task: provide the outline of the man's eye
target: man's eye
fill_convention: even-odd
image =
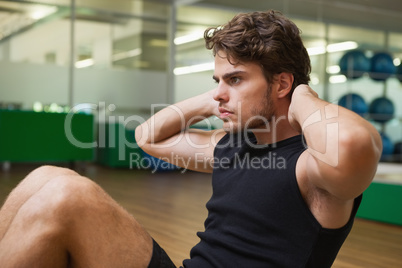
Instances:
[[[232,77],[230,80],[231,84],[236,84],[240,82],[240,78],[238,77]]]

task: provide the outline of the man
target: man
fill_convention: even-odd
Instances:
[[[204,232],[198,234],[201,240],[191,251],[191,258],[183,262],[184,267],[330,267],[350,230],[363,192],[372,181],[381,151],[381,140],[375,128],[361,117],[352,112],[319,99],[316,93],[306,85],[309,80],[310,62],[296,26],[277,12],[269,11],[236,15],[227,25],[207,30],[205,36],[207,48],[214,50],[215,68],[213,78],[217,83],[216,89],[165,108],[136,129],[136,141],[147,152],[157,157],[170,158],[172,163],[190,169],[205,172],[213,172],[213,195],[207,205],[209,212]],[[32,172],[10,195],[0,213],[0,267],[174,267],[168,256],[140,225],[96,185],[72,171],[51,167],[42,167]],[[223,130],[202,131],[188,128],[191,124],[214,115],[223,119]]]

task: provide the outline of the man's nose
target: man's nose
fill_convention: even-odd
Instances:
[[[229,98],[228,91],[228,87],[221,83],[220,82],[216,88],[215,88],[213,96],[214,100],[221,102],[227,102]]]

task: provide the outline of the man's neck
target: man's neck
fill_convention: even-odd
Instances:
[[[292,128],[287,119],[288,118],[282,118],[282,119],[274,121],[274,120],[271,121],[269,127],[262,129],[256,129],[252,130],[252,131],[255,136],[257,140],[257,144],[273,144],[278,142],[300,134],[299,132]]]

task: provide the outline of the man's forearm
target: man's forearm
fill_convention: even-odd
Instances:
[[[323,161],[334,166],[338,164],[339,157],[344,153],[350,154],[354,147],[364,147],[365,144],[373,147],[372,136],[377,136],[378,134],[374,127],[366,120],[360,116],[335,104],[329,103],[318,98],[317,94],[310,89],[303,86],[305,88],[296,88],[292,101],[289,113],[292,113],[293,120],[297,122],[305,137],[310,150],[314,156],[318,157]],[[347,157],[341,157],[341,159],[350,159]],[[348,145],[353,145],[352,148]]]
[[[297,127],[302,130],[308,146],[307,150],[311,158],[309,169],[307,171],[309,177],[316,186],[327,191],[337,197],[347,199],[353,198],[360,194],[369,184],[374,175],[379,158],[381,154],[381,140],[378,132],[371,123],[366,120],[359,115],[351,111],[337,105],[319,99],[316,93],[306,86],[302,86],[295,90],[289,110],[289,120],[292,125]]]
[[[319,99],[317,94],[310,89],[303,86],[295,89],[290,108],[290,116],[293,120],[292,125],[296,125],[305,137],[310,150],[315,152],[319,152],[323,153],[328,152],[329,146],[328,142],[334,144],[338,144],[335,138],[328,139],[328,136],[332,133],[327,133],[329,124],[333,123],[338,125],[339,113],[338,106],[329,103]],[[331,155],[327,156],[331,158]],[[338,130],[337,133],[332,134],[338,134]]]
[[[211,92],[206,92],[206,93],[193,97],[167,107],[160,111],[154,115],[144,123],[137,127],[135,134],[138,146],[141,146],[152,143],[157,143],[175,135],[179,133],[184,129],[194,124],[215,114],[215,109],[217,109],[217,105],[215,105]]]

